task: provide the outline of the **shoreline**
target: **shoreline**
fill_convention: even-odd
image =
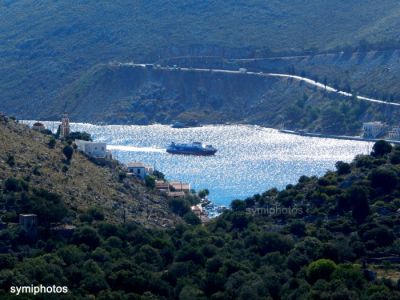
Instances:
[[[359,141],[368,142],[376,142],[380,140],[384,140],[390,143],[396,144],[400,144],[400,141],[383,139],[372,139],[355,136],[336,135],[330,134],[315,133],[305,132],[294,131],[292,130],[278,129],[279,132],[289,134],[301,136],[311,137],[324,138],[336,139],[345,140]]]
[[[254,126],[259,127],[265,129],[271,129],[276,130],[281,133],[309,137],[324,138],[344,140],[358,141],[369,142],[376,142],[380,140],[384,140],[390,143],[400,145],[400,140],[390,140],[382,138],[376,139],[368,138],[364,138],[360,136],[353,136],[341,135],[329,134],[317,133],[301,131],[294,130],[282,129],[255,124],[228,122],[229,123],[209,124],[201,124],[198,126],[192,126],[181,128],[173,128],[178,130],[186,129],[199,128],[207,126]],[[104,126],[146,126],[159,125],[172,127],[173,124],[154,123],[145,125],[143,124],[112,124],[104,123],[102,124],[86,122],[71,122],[71,124],[83,125]],[[29,125],[38,120],[20,120],[21,123]],[[59,123],[59,121],[40,120],[40,122],[55,123]],[[53,130],[55,128],[50,128]]]

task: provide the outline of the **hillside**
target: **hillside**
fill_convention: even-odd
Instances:
[[[153,68],[122,64],[101,64],[93,68],[65,89],[61,96],[54,99],[53,104],[42,110],[42,115],[54,120],[65,108],[75,121],[105,122],[116,124],[134,123],[139,124],[163,123],[169,124],[177,120],[181,121],[196,120],[202,123],[222,123],[226,122],[256,124],[270,127],[303,128],[312,131],[330,133],[359,134],[363,121],[379,120],[396,125],[400,112],[400,108],[360,101],[324,91],[306,83],[286,78],[271,77],[252,74],[222,72],[205,70]],[[288,64],[279,66],[279,60],[274,67],[272,62],[263,68],[258,68],[250,66],[251,70],[282,71],[293,65]],[[229,67],[215,64],[211,67]],[[230,69],[238,70],[230,64]],[[359,67],[359,73],[363,68]]]
[[[138,180],[131,178],[120,179],[120,173],[124,173],[118,162],[114,161],[112,165],[103,167],[96,164],[80,153],[75,151],[71,162],[67,164],[62,150],[64,146],[58,141],[53,149],[48,146],[50,136],[30,130],[26,125],[19,124],[11,119],[0,117],[0,180],[3,190],[0,197],[2,207],[10,207],[4,219],[15,220],[16,214],[34,212],[40,215],[45,211],[52,210],[52,203],[65,213],[61,214],[67,221],[76,223],[78,218],[94,209],[104,215],[106,220],[113,223],[120,223],[124,221],[124,209],[126,220],[141,223],[146,226],[170,226],[178,221],[177,217],[169,211],[166,199],[149,190]],[[11,188],[7,188],[7,181],[12,177]],[[47,217],[52,218],[52,211]],[[60,222],[61,218],[52,221]]]
[[[17,229],[9,228],[0,230],[0,249],[9,248],[8,253],[0,253],[0,298],[5,299],[16,299],[9,291],[11,286],[27,285],[68,286],[68,294],[56,296],[62,299],[191,299],[263,299],[284,300],[288,299],[343,300],[361,299],[374,300],[379,299],[396,300],[400,298],[400,195],[399,190],[400,176],[400,150],[382,141],[374,145],[372,155],[358,155],[352,163],[337,162],[335,171],[330,171],[320,178],[302,176],[296,185],[289,185],[282,191],[272,189],[242,201],[233,201],[229,210],[206,225],[179,225],[170,230],[146,229],[136,224],[110,224],[106,222],[82,222],[71,237],[64,238],[51,234],[42,236],[36,241],[27,241]]]
[[[277,73],[286,73],[304,76],[343,90],[349,90],[356,93],[385,100],[394,101],[400,101],[400,87],[396,83],[400,78],[400,50],[385,50],[373,51],[364,49],[364,51],[350,51],[326,54],[304,55],[260,58],[234,59],[215,57],[188,56],[163,59],[162,63],[166,65],[176,65],[181,66],[226,69],[238,70],[241,66],[250,70]]]
[[[258,0],[250,1],[155,1],[149,2],[121,0],[103,4],[93,0],[73,4],[69,1],[20,1],[2,1],[0,5],[0,41],[0,88],[2,92],[0,99],[0,110],[24,118],[36,118],[41,115],[41,110],[52,102],[54,98],[59,97],[63,88],[95,65],[113,60],[124,61],[155,61],[161,58],[184,55],[206,55],[231,57],[248,57],[310,52],[319,52],[349,46],[365,48],[368,43],[380,43],[389,47],[396,47],[399,36],[399,20],[400,4],[395,0],[373,1],[264,1]]]

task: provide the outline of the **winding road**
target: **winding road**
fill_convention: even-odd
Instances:
[[[191,68],[163,66],[151,64],[120,63],[115,63],[115,62],[111,65],[127,66],[148,68],[152,68],[158,70],[182,71],[209,72],[221,73],[234,74],[245,74],[254,76],[269,77],[288,78],[293,79],[297,81],[301,81],[318,88],[326,91],[339,94],[339,95],[351,98],[354,97],[352,93],[345,92],[334,88],[330,86],[314,80],[308,78],[295,75],[276,73],[254,72],[244,70],[236,70],[214,69]],[[358,95],[355,96],[358,100],[365,101],[380,104],[400,107],[400,103],[394,102],[390,102]]]

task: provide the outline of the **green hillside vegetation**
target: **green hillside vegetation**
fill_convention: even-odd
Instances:
[[[18,221],[18,213],[35,213],[39,215],[39,221],[45,224],[64,222],[74,223],[80,218],[86,218],[94,213],[111,223],[121,223],[125,220],[138,222],[146,226],[171,226],[180,220],[169,210],[167,199],[144,186],[139,180],[125,176],[125,172],[122,167],[116,160],[103,165],[91,160],[64,142],[57,141],[50,135],[33,131],[25,125],[19,124],[15,120],[0,116],[0,179],[2,191],[0,191],[0,206],[7,211],[1,214],[3,221],[12,222]]]
[[[398,260],[400,253],[400,148],[381,141],[374,145],[372,155],[358,155],[352,163],[338,162],[335,171],[330,171],[320,178],[302,176],[297,184],[289,185],[282,191],[272,189],[244,200],[233,200],[230,210],[205,225],[186,225],[182,223],[173,228],[165,230],[146,228],[137,223],[113,224],[106,220],[82,219],[72,236],[63,238],[52,233],[42,234],[35,240],[24,239],[24,232],[14,227],[0,230],[0,248],[9,250],[0,254],[0,295],[2,299],[14,299],[9,292],[10,285],[68,285],[70,293],[59,298],[66,299],[155,299],[391,299],[400,299],[400,265]],[[2,188],[15,190],[15,185],[7,183]],[[21,183],[18,188],[25,189],[25,185]]]
[[[94,65],[114,60],[123,61],[155,61],[161,58],[184,55],[213,55],[229,57],[247,57],[291,54],[314,53],[343,49],[398,48],[400,4],[395,0],[373,1],[264,1],[258,0],[250,1],[155,1],[149,2],[120,0],[105,4],[92,0],[73,4],[69,1],[42,1],[36,2],[21,0],[17,1],[3,1],[0,5],[0,54],[0,88],[2,92],[0,99],[0,110],[15,114],[21,118],[33,118],[41,114],[41,110],[59,96],[64,87]]]

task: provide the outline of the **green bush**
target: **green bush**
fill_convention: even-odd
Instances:
[[[372,156],[379,157],[388,154],[392,151],[392,147],[391,144],[383,140],[380,140],[375,143],[373,147],[373,151],[371,153]]]
[[[17,192],[24,191],[28,190],[28,184],[24,181],[20,179],[13,178],[9,178],[5,181],[4,186],[5,184],[5,191],[13,192]]]
[[[72,239],[74,243],[78,245],[82,244],[86,244],[88,246],[92,249],[96,248],[100,243],[100,238],[96,230],[91,227],[87,226],[84,226],[79,228],[74,232],[73,239]]]
[[[192,212],[187,212],[183,217],[186,223],[193,225],[196,225],[201,224],[201,220]]]
[[[369,178],[371,181],[371,185],[372,187],[380,189],[385,192],[390,192],[396,188],[398,181],[396,172],[393,170],[382,167],[373,170],[370,175]]]
[[[153,176],[146,176],[145,179],[145,185],[149,188],[154,189],[155,187],[156,178]]]
[[[15,159],[14,155],[8,155],[7,158],[6,163],[11,167],[15,166]]]
[[[338,174],[340,175],[344,175],[350,173],[351,169],[351,168],[350,164],[340,161],[339,161],[335,164]]]
[[[68,162],[69,161],[72,159],[72,158],[74,150],[73,149],[71,146],[68,145],[63,148],[63,153],[65,156]]]
[[[313,261],[307,268],[307,277],[311,283],[315,282],[319,279],[329,280],[331,275],[337,268],[337,267],[336,263],[331,260],[327,259],[318,259],[320,260]]]
[[[171,210],[175,213],[181,216],[185,215],[186,213],[190,212],[190,203],[184,199],[178,198],[174,198],[169,200],[168,204]]]
[[[55,137],[51,136],[53,137],[50,137],[48,144],[48,147],[52,149],[54,148],[56,144],[56,140]]]

